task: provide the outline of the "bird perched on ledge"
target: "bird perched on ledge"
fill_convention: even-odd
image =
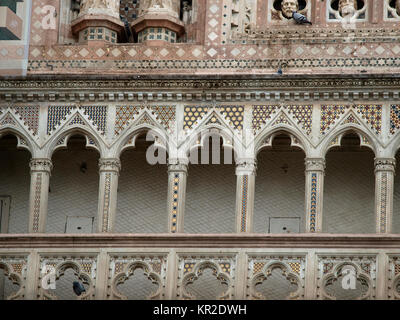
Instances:
[[[304,24],[308,23],[308,24],[312,25],[312,22],[308,21],[306,17],[303,15],[297,12],[293,12],[292,16],[295,21],[300,24]]]

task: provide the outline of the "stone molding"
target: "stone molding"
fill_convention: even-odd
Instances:
[[[168,79],[120,80],[94,79],[60,80],[56,77],[42,80],[0,80],[0,99],[7,102],[64,101],[84,102],[89,101],[149,101],[210,101],[298,101],[302,100],[309,101],[350,100],[348,101],[400,100],[400,95],[397,89],[400,85],[400,79],[393,77],[380,77],[376,75],[369,78],[351,78],[343,77],[335,79],[313,78],[309,79],[296,77],[275,79],[275,77],[243,80],[239,77],[230,79],[178,79],[172,80]],[[63,89],[72,89],[77,91],[68,93],[59,92]],[[317,92],[314,88],[319,88]]]
[[[113,247],[118,248],[160,248],[258,248],[264,249],[269,248],[326,248],[351,249],[355,250],[364,249],[375,250],[380,249],[398,249],[400,245],[400,235],[396,234],[385,235],[379,234],[320,234],[316,233],[310,234],[290,234],[285,236],[273,234],[259,234],[251,233],[211,235],[203,234],[186,234],[180,233],[156,235],[152,234],[107,234],[95,233],[90,235],[42,234],[0,234],[0,247],[5,248],[32,248],[36,249],[45,248],[72,248],[76,249]]]

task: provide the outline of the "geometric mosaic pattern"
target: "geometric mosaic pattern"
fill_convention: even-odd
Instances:
[[[56,129],[56,127],[60,125],[62,121],[65,121],[67,117],[72,111],[72,110],[77,107],[73,106],[49,106],[48,108],[47,129],[47,134],[49,135],[52,131]]]
[[[364,118],[370,126],[375,132],[376,134],[380,134],[381,132],[382,120],[382,106],[380,105],[358,105],[356,108],[357,113],[361,115],[363,120]]]
[[[232,127],[238,130],[243,130],[243,124],[244,106],[215,106],[215,109],[219,110],[223,116],[229,123]],[[197,122],[204,117],[211,107],[209,106],[185,106],[184,113],[184,130],[192,129]],[[214,123],[215,125],[217,119],[214,117],[206,124]]]
[[[140,0],[120,0],[120,14],[128,20],[129,23],[135,19],[136,19],[138,13],[139,3]]]
[[[77,106],[49,106],[48,109],[47,130],[47,134],[49,134],[59,126],[61,122],[66,120],[67,116],[71,113],[73,109],[77,108]],[[84,112],[92,122],[100,133],[103,135],[105,134],[107,115],[107,106],[80,106],[79,109],[82,109]],[[75,117],[70,123],[71,124],[78,123],[84,125],[83,119]]]
[[[175,106],[153,106],[151,107],[152,113],[156,115],[156,119],[167,129],[171,129],[171,125],[175,119],[176,110]]]
[[[115,128],[114,132],[117,136],[125,128],[130,121],[135,119],[135,117],[141,112],[139,111],[145,108],[151,110],[151,113],[155,115],[156,119],[167,129],[170,129],[175,120],[176,110],[175,106],[145,106],[117,106],[116,113]],[[136,125],[147,123],[154,126],[152,119],[151,121],[146,114],[142,120]]]
[[[241,218],[241,223],[240,232],[246,232],[246,228],[247,208],[248,188],[248,175],[243,175],[242,180],[242,199]]]
[[[320,134],[325,134],[335,122],[338,119],[343,115],[348,107],[349,106],[337,105],[322,105],[321,108]]]
[[[106,128],[107,112],[107,106],[84,106],[80,107],[84,110],[84,114],[89,116],[89,118],[97,128],[97,129],[103,136],[105,133]]]
[[[133,120],[138,113],[139,115],[139,110],[143,108],[142,106],[117,106],[116,110],[115,131],[115,135],[117,135],[122,131],[129,121],[129,120]]]
[[[204,116],[208,111],[209,107],[205,106],[185,106],[184,113],[184,128],[185,130],[190,129],[192,129],[194,124],[199,120],[203,118]]]
[[[69,123],[68,125],[76,125],[74,124],[86,125],[86,124],[82,118],[79,114],[76,114],[73,118]]]
[[[310,195],[311,193],[310,206],[310,224],[309,228],[310,232],[315,232],[316,230],[316,217],[317,211],[316,213],[317,201],[317,175],[316,173],[312,173],[311,178],[311,190]]]
[[[217,107],[229,122],[231,126],[238,130],[242,130],[243,126],[243,119],[244,107],[242,106],[221,106]]]
[[[173,195],[172,204],[173,208],[172,208],[171,227],[171,232],[174,233],[177,231],[177,219],[178,201],[179,181],[179,174],[175,174],[174,176],[173,183]]]
[[[269,120],[271,116],[279,107],[278,105],[257,105],[253,107],[252,113],[253,117],[252,124],[253,129],[255,132],[261,129],[262,125],[266,124],[267,120]]]
[[[390,134],[394,134],[400,127],[400,105],[391,105],[390,110]]]
[[[348,115],[346,119],[342,122],[342,125],[349,124],[355,124],[360,125],[359,121],[357,120],[353,114],[349,114],[351,115]]]
[[[307,135],[311,133],[312,121],[312,109],[313,109],[312,105],[303,106],[301,106],[292,105],[287,107],[288,111],[288,113],[293,115],[297,121],[297,124],[301,124],[302,125],[302,129],[306,131]]]
[[[15,107],[13,108],[20,118],[28,128],[31,132],[32,131],[34,136],[37,135],[38,131],[39,115],[39,106],[25,106],[21,107]]]
[[[282,107],[287,110],[288,114],[292,115],[297,122],[308,135],[311,134],[312,122],[312,117],[313,105],[290,105]],[[280,107],[279,105],[254,105],[252,112],[252,125],[254,132],[261,129],[261,128],[272,116]],[[285,124],[289,124],[289,120],[282,113],[272,125]]]

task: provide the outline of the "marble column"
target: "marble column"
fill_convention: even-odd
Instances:
[[[306,168],[305,172],[306,178],[306,197],[305,201],[306,207],[306,226],[305,230],[309,233],[322,232],[322,222],[323,200],[323,187],[324,183],[325,163],[325,159],[321,158],[306,158],[305,163]]]
[[[394,158],[375,158],[375,202],[376,224],[376,233],[391,233],[392,225],[393,199],[395,166],[396,162]]]
[[[99,189],[98,212],[98,232],[114,232],[115,219],[117,206],[117,197],[118,179],[121,166],[120,164],[120,160],[115,158],[104,158],[99,160]]]
[[[255,184],[256,168],[256,159],[245,159],[236,161],[236,174],[237,178],[236,197],[236,233],[249,233],[253,232],[253,223],[254,201]]]
[[[29,233],[45,233],[46,229],[46,224],[48,203],[49,183],[50,175],[52,167],[52,163],[50,159],[40,158],[34,158],[29,162],[31,178],[30,188],[29,219]]]
[[[185,207],[186,187],[187,181],[188,161],[184,160],[170,159],[168,167],[168,232],[173,233],[179,233],[184,232],[184,215]]]

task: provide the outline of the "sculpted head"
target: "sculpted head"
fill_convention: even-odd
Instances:
[[[298,10],[298,1],[296,0],[283,0],[281,4],[282,12],[284,16],[288,17],[292,17],[292,14],[293,12]]]
[[[353,16],[357,9],[357,1],[355,0],[339,0],[339,11],[342,17],[351,16]]]

